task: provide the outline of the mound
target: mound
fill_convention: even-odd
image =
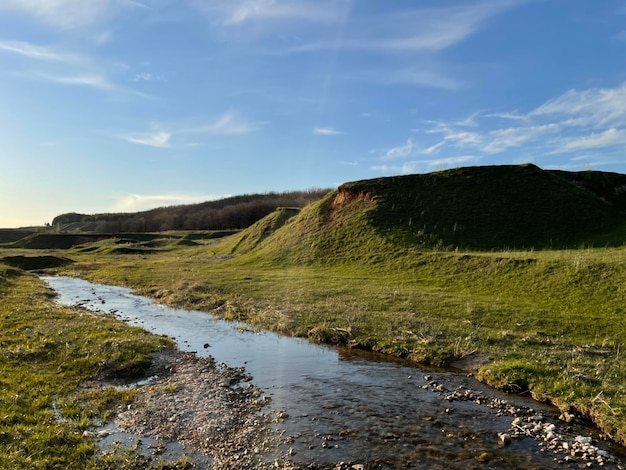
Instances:
[[[394,250],[419,249],[459,249],[478,250],[576,248],[582,245],[621,245],[626,238],[626,175],[594,171],[574,172],[543,170],[533,165],[493,166],[461,168],[439,172],[364,180],[344,184],[322,200],[305,208],[295,220],[268,237],[257,237],[254,244],[245,245],[244,241],[253,236],[249,229],[241,232],[236,250],[242,252],[258,246],[255,254],[294,262],[363,260],[376,261],[393,255]],[[257,227],[270,222],[264,218]]]
[[[412,175],[355,182],[346,184],[339,188],[337,200],[348,200],[356,195],[365,194],[376,202],[376,208],[371,214],[369,222],[381,233],[398,243],[411,245],[481,249],[570,247],[594,242],[600,237],[624,225],[626,202],[626,175],[589,171],[580,173],[543,170],[533,165],[511,166],[470,167],[422,175]]]
[[[8,256],[0,259],[0,263],[17,268],[25,270],[35,270],[60,267],[74,262],[68,258],[53,256],[23,256],[19,255],[17,256]]]
[[[278,208],[277,210],[230,238],[227,242],[222,245],[222,250],[231,253],[242,253],[247,252],[258,246],[264,240],[271,235],[277,230],[286,224],[289,220],[300,212],[300,208]]]

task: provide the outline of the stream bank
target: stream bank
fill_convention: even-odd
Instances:
[[[244,435],[254,438],[242,447],[235,446],[234,458],[252,458],[250,465],[284,468],[354,469],[419,468],[624,468],[624,458],[620,448],[602,440],[593,430],[566,419],[555,409],[515,395],[506,395],[485,387],[466,374],[414,367],[403,361],[383,362],[380,356],[365,356],[349,351],[313,345],[301,340],[248,330],[245,326],[218,320],[205,313],[165,308],[145,298],[132,295],[127,289],[99,285],[73,278],[43,278],[58,292],[60,303],[101,311],[156,333],[172,336],[183,350],[207,361],[203,365],[224,363],[244,374],[252,374],[254,385],[248,398],[256,412],[243,420]],[[197,382],[198,368],[178,376],[188,378],[188,386],[177,385],[163,378],[142,386],[136,412],[120,414],[119,422],[142,436],[156,435],[185,444],[189,450],[210,452],[211,446],[203,447],[202,439],[217,433],[216,428],[196,426],[211,413],[211,396],[203,394],[214,387],[245,391],[248,382],[225,383],[217,378]],[[247,468],[213,460],[197,468]],[[186,405],[197,392],[204,407],[195,412]],[[142,425],[148,417],[156,419],[156,426]],[[161,405],[170,411],[158,414]]]

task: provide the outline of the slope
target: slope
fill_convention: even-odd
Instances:
[[[378,261],[409,249],[459,249],[482,250],[570,248],[600,244],[618,246],[626,240],[626,175],[589,171],[576,173],[541,169],[533,165],[458,168],[439,172],[364,180],[344,184],[321,200],[308,206],[293,221],[259,244],[253,256],[300,263],[360,260]],[[233,250],[242,253],[248,251],[250,247],[240,246]],[[244,230],[239,237],[249,236]]]

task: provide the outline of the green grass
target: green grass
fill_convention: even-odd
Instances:
[[[515,167],[488,167],[347,183],[293,217],[274,213],[248,229],[223,240],[206,239],[193,247],[171,241],[152,249],[129,243],[123,251],[109,240],[61,253],[76,262],[57,271],[95,281],[128,286],[168,304],[209,311],[228,319],[239,319],[262,328],[322,341],[385,352],[428,364],[445,365],[474,353],[490,358],[477,374],[482,381],[507,390],[529,390],[536,399],[549,401],[564,409],[574,409],[597,424],[606,435],[626,445],[626,321],[626,262],[624,212],[626,205],[626,176],[599,172],[547,172],[530,165]]]
[[[37,277],[11,267],[0,265],[0,356],[0,468],[23,469],[64,469],[105,468],[95,452],[93,438],[83,433],[95,424],[103,422],[114,408],[132,400],[133,391],[121,391],[111,387],[91,389],[82,385],[89,379],[114,377],[130,377],[140,375],[149,363],[152,352],[172,345],[168,339],[153,336],[138,328],[133,328],[111,318],[98,317],[80,310],[58,308],[54,303],[50,292]],[[133,468],[133,458],[122,452],[116,457],[106,457],[108,462],[117,461],[111,468]]]
[[[225,260],[211,255],[220,247],[208,245],[144,257],[128,255],[86,260],[62,269],[71,274],[80,272],[90,280],[129,286],[168,304],[206,310],[229,319],[240,319],[259,327],[311,339],[375,350],[441,366],[473,353],[487,355],[491,362],[480,370],[477,377],[497,387],[514,389],[512,385],[530,389],[535,398],[552,402],[564,409],[572,407],[595,422],[616,441],[626,443],[626,324],[623,319],[626,302],[626,251],[619,249],[597,249],[527,252],[462,253],[429,251],[408,253],[380,263],[292,264],[272,264],[259,261],[256,255]]]

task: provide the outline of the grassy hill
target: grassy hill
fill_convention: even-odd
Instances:
[[[626,175],[601,172],[571,172],[542,170],[532,165],[462,168],[427,174],[365,180],[345,184],[300,211],[283,209],[275,212],[246,229],[223,239],[153,251],[118,252],[110,241],[99,242],[97,253],[85,245],[68,252],[75,263],[57,269],[98,282],[124,285],[178,307],[210,311],[221,317],[246,321],[254,326],[320,341],[383,352],[434,365],[472,366],[478,379],[507,390],[530,391],[531,395],[596,423],[606,436],[626,445],[626,330],[624,320],[626,300],[626,217]]]
[[[256,255],[261,258],[289,260],[293,262],[368,260],[375,263],[381,257],[381,249],[385,257],[397,250],[416,249],[508,250],[517,249],[577,248],[583,246],[620,246],[626,239],[626,175],[594,171],[574,172],[543,170],[533,165],[458,168],[440,172],[364,180],[344,184],[321,200],[305,208],[300,215],[257,246]],[[246,253],[252,246],[243,245],[233,247],[235,252]],[[252,235],[245,231],[238,236],[245,238]]]

